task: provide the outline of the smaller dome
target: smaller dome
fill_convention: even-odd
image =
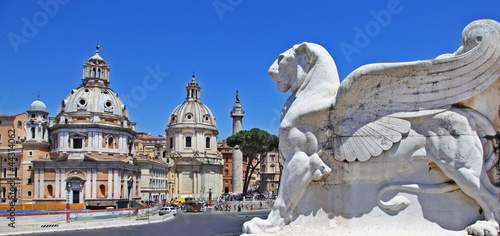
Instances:
[[[100,47],[98,43],[96,46],[96,54],[89,58],[89,60],[105,61],[99,54],[99,49]]]
[[[28,111],[38,111],[47,112],[47,109],[45,104],[39,100],[34,101],[30,106],[30,110]]]

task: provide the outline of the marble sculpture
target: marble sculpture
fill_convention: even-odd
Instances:
[[[455,53],[441,55],[435,59],[411,62],[370,64],[356,69],[340,84],[334,60],[322,46],[311,43],[298,44],[280,55],[269,70],[269,74],[276,83],[279,91],[284,93],[291,89],[292,94],[284,105],[279,132],[279,149],[284,165],[279,193],[272,210],[267,219],[254,218],[243,225],[244,233],[271,233],[292,234],[327,232],[321,235],[381,235],[433,235],[467,235],[497,235],[499,230],[500,208],[499,168],[497,162],[499,158],[500,102],[500,24],[492,20],[477,20],[468,25],[462,33],[462,45]]]

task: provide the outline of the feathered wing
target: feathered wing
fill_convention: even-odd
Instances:
[[[400,63],[388,63],[367,65],[359,68],[350,74],[341,84],[335,98],[335,104],[331,111],[331,117],[330,124],[324,128],[329,138],[323,140],[323,147],[327,153],[332,153],[337,161],[366,161],[391,148],[393,144],[399,142],[404,134],[410,131],[411,123],[403,118],[432,114],[448,109],[452,104],[471,98],[487,88],[500,77],[500,23],[490,20],[481,20],[470,23],[464,30],[462,34],[462,47],[452,56],[432,60]]]

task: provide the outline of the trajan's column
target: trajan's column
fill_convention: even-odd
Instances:
[[[232,152],[232,162],[233,160],[232,169],[232,193],[243,193],[243,156],[239,148],[235,147]],[[242,120],[245,115],[240,103],[238,91],[237,90],[236,97],[236,102],[231,112],[231,116],[233,119],[233,136],[237,133],[242,130]]]

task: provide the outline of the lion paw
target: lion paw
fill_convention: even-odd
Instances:
[[[466,229],[468,233],[469,234],[477,236],[497,236],[499,231],[499,226],[497,222],[491,221],[477,221],[476,223],[472,225],[467,227]]]
[[[311,155],[310,161],[311,165],[311,166],[314,171],[312,175],[312,179],[316,181],[317,181],[323,178],[332,172],[332,169],[325,164],[318,155],[316,152],[315,154]]]
[[[270,233],[279,231],[284,225],[278,221],[274,221],[270,219],[264,220],[260,218],[256,217],[251,220],[244,223],[242,229],[244,233],[252,234],[263,233]]]

